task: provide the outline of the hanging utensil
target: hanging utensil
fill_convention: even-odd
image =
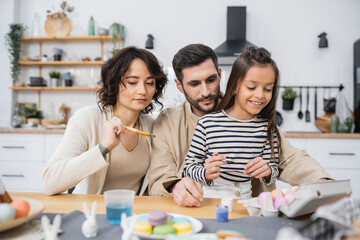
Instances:
[[[317,87],[315,87],[315,94],[314,99],[315,97],[314,101],[315,105],[314,103],[315,106],[314,113],[315,121],[317,118]]]
[[[302,105],[302,87],[300,87],[299,100],[300,98],[300,109],[298,113],[298,118],[301,119],[303,118]]]
[[[309,87],[307,87],[307,97],[306,95],[307,99],[307,104],[306,108],[305,117],[306,122],[310,122],[310,114],[308,106],[309,108]]]

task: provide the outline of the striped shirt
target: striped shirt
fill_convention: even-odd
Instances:
[[[279,174],[278,167],[278,157],[277,138],[275,133],[273,138],[275,159],[270,161],[271,157],[271,150],[269,142],[267,138],[267,129],[268,123],[267,119],[256,116],[250,120],[237,120],[226,114],[225,111],[222,111],[206,115],[200,119],[195,130],[190,148],[185,160],[184,175],[189,177],[196,181],[209,186],[213,186],[213,182],[205,179],[205,169],[204,164],[206,159],[210,157],[216,152],[226,157],[227,164],[220,166],[220,178],[233,182],[246,182],[250,181],[252,177],[244,174],[244,166],[251,160],[260,156],[264,159],[271,169],[271,177],[270,182],[266,183],[264,179],[260,179],[261,182],[268,184],[274,183]]]

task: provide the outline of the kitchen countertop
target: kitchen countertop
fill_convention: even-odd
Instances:
[[[328,138],[347,139],[360,139],[360,133],[328,133],[308,132],[283,132],[283,135],[288,138]],[[65,129],[56,129],[36,128],[0,128],[0,133],[35,133],[56,134],[63,134],[65,131]]]
[[[55,134],[64,134],[65,130],[66,129],[56,129],[38,128],[0,128],[0,133],[38,133]]]

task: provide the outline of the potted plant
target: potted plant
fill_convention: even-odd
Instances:
[[[60,76],[61,76],[60,72],[55,71],[51,71],[50,73],[49,71],[50,81],[50,85],[51,87],[55,87],[60,86]]]
[[[283,101],[283,109],[286,110],[293,110],[294,100],[297,96],[297,92],[292,89],[292,87],[288,87],[282,92],[281,96]]]
[[[119,48],[117,47],[118,39],[119,35],[124,43],[125,39],[125,26],[119,23],[114,22],[116,23],[111,24],[109,28],[109,31],[112,36],[113,49],[112,52],[114,56],[119,50]]]
[[[43,117],[42,111],[35,109],[37,108],[25,107],[23,111],[23,114],[27,121],[27,123],[31,123],[32,128],[33,127],[37,127],[40,123],[40,122]]]
[[[6,34],[5,39],[6,37],[6,45],[8,49],[10,55],[11,65],[11,75],[13,79],[13,84],[14,86],[17,81],[21,70],[20,67],[19,62],[21,50],[21,39],[25,30],[26,30],[26,26],[25,26],[21,24],[10,24],[10,31]]]

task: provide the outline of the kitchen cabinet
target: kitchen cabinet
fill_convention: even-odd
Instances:
[[[62,43],[73,42],[92,42],[96,41],[100,43],[100,58],[104,60],[104,42],[108,41],[112,41],[113,37],[111,36],[67,36],[63,37],[22,37],[22,43],[25,44],[33,42],[39,43],[39,56],[43,56],[43,42],[58,42]],[[66,66],[72,67],[85,66],[96,66],[100,67],[105,62],[101,61],[37,61],[19,61],[20,67],[34,67],[38,68],[38,76],[42,76],[42,71],[43,67]],[[38,109],[41,105],[41,92],[44,91],[89,91],[93,92],[97,90],[97,87],[80,86],[66,87],[30,87],[26,86],[22,87],[17,86],[13,86],[9,88],[18,93],[22,91],[36,91],[38,94]],[[119,36],[117,41],[123,41]]]
[[[329,138],[326,139],[322,138],[287,138],[293,146],[307,151],[311,157],[318,161],[325,170],[328,173],[337,180],[350,179],[352,188],[352,196],[360,197],[360,147],[360,139],[351,139]],[[289,185],[278,180],[277,187],[280,188],[289,187]]]
[[[48,161],[63,137],[63,134],[49,134],[27,133],[0,133],[0,176],[8,191],[35,192],[42,192],[41,181],[42,173],[46,162]]]

